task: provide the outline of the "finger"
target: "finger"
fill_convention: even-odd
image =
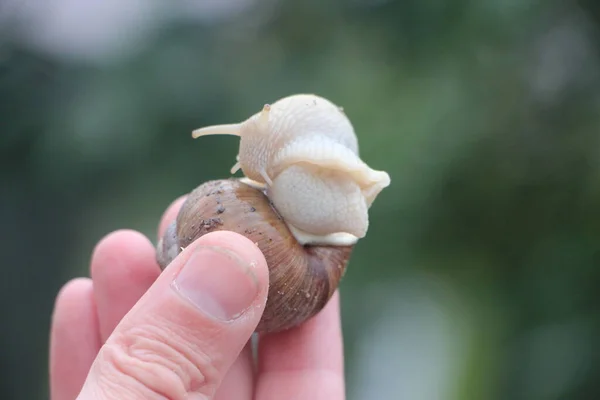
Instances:
[[[91,279],[78,278],[69,282],[62,288],[57,297],[52,320],[50,343],[50,395],[52,400],[71,400],[76,398],[82,387],[91,366],[101,345],[98,333],[98,326],[93,295],[93,288]]]
[[[252,399],[254,391],[254,376],[255,374],[251,348],[249,343],[244,349],[226,374],[215,396],[215,400],[248,399]],[[176,218],[178,213],[188,196],[182,196],[172,202],[162,217],[159,225],[158,234],[159,238],[163,236],[167,228]]]
[[[249,342],[244,348],[239,356],[228,371],[219,388],[214,400],[249,400],[253,399],[254,387],[254,369],[251,346]]]
[[[160,273],[155,261],[155,250],[147,238],[137,232],[125,230],[112,233],[102,240],[97,246],[92,257],[91,268],[91,275],[97,287],[96,291],[102,343],[106,340],[121,319],[139,299],[157,278]],[[162,217],[159,227],[159,235],[163,234],[170,222],[174,220],[187,196],[182,196],[171,203]]]
[[[339,304],[339,295],[337,291],[325,308],[317,315],[299,327],[285,332],[267,335],[260,337],[258,355],[259,361],[257,386],[256,391],[258,400],[284,399],[316,399],[339,400],[344,399],[345,395],[343,357],[343,342],[340,319]]]
[[[147,238],[138,232],[127,230],[121,230],[110,234],[100,241],[94,250],[90,267],[95,289],[94,293],[97,306],[100,332],[102,343],[108,338],[119,322],[136,303],[159,276],[160,270],[155,260],[155,254],[154,247]]]
[[[223,378],[248,341],[260,320],[266,301],[268,285],[268,271],[264,257],[256,245],[246,238],[236,233],[221,231],[207,234],[188,246],[164,271],[152,286],[122,320],[100,351],[94,363],[82,392],[83,399],[101,394],[107,398],[137,399],[182,398],[212,399]]]
[[[161,238],[164,234],[168,226],[175,220],[180,209],[187,197],[186,195],[180,197],[171,203],[167,208],[161,219],[159,226],[158,233],[158,238]]]

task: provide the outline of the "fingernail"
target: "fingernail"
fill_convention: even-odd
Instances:
[[[219,247],[199,247],[191,256],[174,281],[174,286],[182,295],[203,312],[214,318],[225,321],[231,321],[242,315],[252,304],[258,294],[258,281],[251,267],[230,250]]]

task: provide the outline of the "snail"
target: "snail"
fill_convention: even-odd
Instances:
[[[378,194],[391,183],[387,172],[372,169],[360,159],[357,139],[352,125],[342,109],[323,97],[310,94],[299,94],[283,98],[272,104],[267,104],[257,113],[241,123],[208,126],[193,131],[192,138],[208,135],[235,135],[240,137],[239,150],[231,174],[241,170],[245,177],[216,180],[203,183],[190,193],[177,216],[157,245],[157,260],[162,270],[188,245],[206,233],[217,230],[227,230],[239,233],[255,242],[264,255],[269,268],[269,288],[267,302],[256,332],[278,332],[300,325],[323,309],[336,290],[344,274],[353,249],[358,240],[366,236],[369,224],[368,211]]]

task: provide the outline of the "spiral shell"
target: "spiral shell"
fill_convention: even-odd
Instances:
[[[169,227],[158,245],[157,259],[162,270],[186,247],[198,238],[209,232],[223,230],[237,232],[255,242],[265,257],[269,270],[269,290],[264,312],[256,330],[258,332],[277,332],[297,326],[319,312],[327,303],[336,290],[346,270],[353,246],[303,246],[297,241],[267,197],[261,190],[246,184],[237,179],[207,181],[189,194],[176,219]]]

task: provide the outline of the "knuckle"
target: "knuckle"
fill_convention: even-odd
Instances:
[[[218,373],[211,358],[204,352],[196,346],[191,346],[186,334],[173,328],[166,328],[169,324],[159,324],[155,322],[151,324],[131,327],[116,335],[104,347],[102,351],[103,363],[108,370],[99,375],[113,377],[117,375],[116,381],[125,380],[127,389],[135,392],[143,398],[178,399],[186,398],[188,393],[214,393],[218,384],[217,379]],[[109,383],[106,387],[111,388]]]

